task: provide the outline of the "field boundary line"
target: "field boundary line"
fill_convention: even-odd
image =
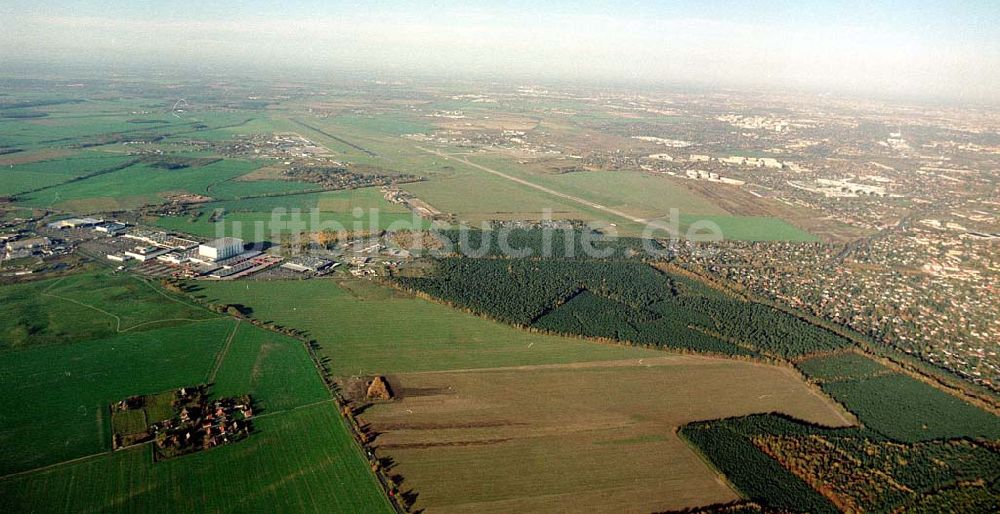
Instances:
[[[84,461],[98,457],[112,454],[114,452],[109,450],[83,456],[64,461],[58,462],[35,468],[16,472],[1,476],[0,477],[0,481],[6,480],[20,476],[33,474],[51,469]]]
[[[252,419],[259,419],[274,415],[285,414],[296,411],[296,410],[305,409],[328,403],[336,404],[336,399],[331,397],[323,400],[320,400],[297,406],[263,413],[259,415],[255,415]]]
[[[118,333],[124,333],[143,326],[166,322],[177,321],[183,321],[195,323],[196,322],[202,322],[215,321],[219,318],[194,319],[190,318],[169,318],[167,319],[153,320],[140,323],[118,331]]]

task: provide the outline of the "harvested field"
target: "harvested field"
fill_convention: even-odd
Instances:
[[[400,374],[388,377],[398,399],[369,407],[362,416],[378,435],[375,440],[379,455],[395,463],[389,473],[402,476],[401,491],[417,493],[414,508],[435,512],[613,511],[644,512],[690,507],[735,500],[739,496],[674,433],[677,427],[691,421],[762,412],[779,411],[811,422],[833,426],[846,426],[854,420],[837,405],[808,386],[790,369],[753,363],[695,356],[671,356],[599,362]]]

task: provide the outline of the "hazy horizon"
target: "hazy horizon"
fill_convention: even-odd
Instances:
[[[7,63],[23,62],[118,66],[147,64],[185,69],[217,66],[314,69],[319,73],[341,69],[408,74],[621,83],[803,89],[880,96],[918,97],[971,102],[1000,103],[1000,23],[1000,2],[968,1],[942,6],[926,1],[861,3],[781,2],[753,8],[737,2],[632,2],[616,7],[600,3],[471,2],[461,8],[438,2],[413,6],[400,2],[380,2],[378,6],[354,5],[328,6],[319,2],[301,2],[276,8],[255,0],[203,7],[187,1],[166,5],[142,1],[123,6],[104,6],[96,2],[47,2],[43,5],[16,0],[0,9],[6,28],[0,36],[0,54]]]

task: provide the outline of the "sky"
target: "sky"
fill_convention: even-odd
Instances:
[[[438,2],[417,0],[366,2],[306,1],[88,1],[5,0],[0,7],[0,61],[118,65],[154,64],[183,70],[219,65],[253,68],[371,71],[386,74],[531,80],[612,81],[620,83],[712,86],[730,88],[789,88],[886,96],[899,95],[1000,103],[1000,0],[905,1],[729,0],[611,2],[544,0]]]

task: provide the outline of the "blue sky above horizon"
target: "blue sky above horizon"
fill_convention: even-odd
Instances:
[[[280,65],[429,72],[501,76],[705,84],[725,86],[782,86],[863,93],[899,94],[994,102],[1000,101],[1000,1],[825,1],[813,0],[760,2],[723,0],[594,2],[580,1],[338,2],[304,1],[270,2],[251,0],[207,3],[134,0],[127,2],[9,0],[0,5],[0,59],[173,64],[216,62]]]

